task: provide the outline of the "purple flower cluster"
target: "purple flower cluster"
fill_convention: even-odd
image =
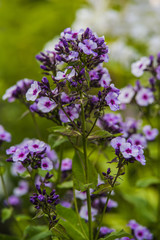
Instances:
[[[143,153],[144,153],[143,149],[141,145],[138,145],[132,144],[132,142],[128,140],[126,142],[126,139],[122,137],[117,137],[111,140],[111,145],[115,150],[115,152],[119,159],[120,158],[125,160],[123,161],[130,162],[134,162],[135,160],[139,161],[142,165],[145,165],[145,158]]]
[[[50,226],[53,226],[58,222],[55,211],[56,209],[56,205],[60,202],[59,197],[59,195],[56,195],[55,190],[52,190],[48,195],[46,189],[41,189],[39,185],[36,185],[36,186],[38,193],[34,193],[33,196],[30,197],[30,202],[34,205],[37,210],[41,209],[45,215],[46,214],[47,214],[50,221]]]
[[[53,169],[54,163],[57,158],[57,156],[54,150],[51,150],[50,146],[42,141],[34,139],[32,140],[24,140],[21,144],[14,146],[13,146],[6,150],[6,153],[11,157],[7,160],[14,163],[16,163],[16,166],[14,166],[14,170],[12,169],[15,173],[16,172],[20,173],[24,171],[24,167],[29,167],[29,166],[33,169],[41,168],[43,170],[47,170],[49,171]]]
[[[0,144],[4,142],[10,142],[11,140],[11,134],[5,130],[3,126],[1,124],[0,127]]]
[[[33,82],[33,80],[27,79],[22,79],[24,80],[20,80],[14,85],[8,89],[6,91],[2,98],[4,100],[8,99],[9,102],[12,102],[16,100],[14,99],[25,99],[25,95],[28,90]]]

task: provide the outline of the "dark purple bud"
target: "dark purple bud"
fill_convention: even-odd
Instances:
[[[50,69],[43,65],[40,65],[40,68],[47,71],[50,71]]]
[[[106,176],[106,173],[104,172],[102,172],[103,176]]]
[[[42,79],[42,83],[48,86],[49,88],[49,82],[47,78],[48,77],[43,77]]]
[[[139,80],[136,81],[136,86],[137,90],[140,90],[141,89],[141,85]]]
[[[53,218],[53,221],[56,220],[56,216],[53,216],[52,220]]]
[[[55,190],[51,190],[53,191],[49,194],[51,195],[54,195],[55,194]]]
[[[43,190],[43,195],[45,195],[46,194],[46,190],[44,188]]]
[[[83,67],[79,74],[80,75],[84,75],[85,73],[85,69]]]
[[[39,202],[40,201],[44,201],[45,199],[45,198],[41,193],[38,197]]]
[[[151,55],[150,57],[149,55],[150,62],[149,66],[150,68],[153,64],[154,58],[155,57]]]
[[[40,194],[42,193],[39,185],[37,184],[36,183],[36,188]]]
[[[118,149],[117,150],[116,148],[115,153],[117,156],[120,154],[120,150]]]
[[[54,203],[54,205],[57,205],[60,201],[60,199],[57,199]]]
[[[39,61],[43,62],[44,58],[40,55],[36,55],[36,59]]]
[[[13,159],[11,158],[9,158],[5,161],[9,162],[13,162]]]
[[[107,170],[107,171],[108,176],[111,172],[111,169],[109,167]]]
[[[99,100],[101,98],[102,94],[102,92],[100,90],[98,93]]]

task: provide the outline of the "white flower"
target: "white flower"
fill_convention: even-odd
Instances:
[[[139,61],[136,62],[131,65],[131,70],[132,74],[136,76],[137,77],[139,77],[143,75],[144,69],[146,69],[147,65],[151,64],[150,63],[150,59],[146,57],[142,57]]]

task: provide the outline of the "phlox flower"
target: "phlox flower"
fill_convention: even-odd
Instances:
[[[118,99],[118,94],[117,94],[114,92],[109,92],[105,98],[106,101],[112,111],[117,111],[119,108],[120,101]]]
[[[126,143],[126,142],[125,138],[119,137],[115,137],[117,138],[113,138],[110,143],[113,148],[115,149],[119,149],[122,145]]]
[[[46,149],[46,145],[43,141],[37,140],[29,140],[27,144],[28,146],[29,151],[34,153],[35,151],[36,153],[44,151],[45,147]]]
[[[22,179],[19,183],[17,188],[15,188],[13,192],[15,196],[19,197],[24,195],[28,192],[29,186],[27,181],[23,180]]]
[[[41,90],[40,85],[39,87],[38,82],[34,81],[34,83],[32,83],[30,88],[28,90],[26,94],[26,97],[27,101],[35,101],[39,94]]]
[[[1,124],[0,127],[0,141],[10,142],[11,140],[11,134],[9,132],[5,131],[5,130]]]
[[[72,160],[68,158],[66,158],[62,160],[61,169],[61,171],[65,171],[72,170]]]
[[[79,47],[85,54],[90,55],[91,54],[95,56],[98,54],[93,51],[94,50],[97,48],[97,44],[91,40],[90,39],[86,39],[82,42],[84,43],[80,42],[78,45]]]
[[[150,141],[154,140],[159,133],[158,129],[154,128],[152,130],[150,125],[147,125],[143,127],[143,132],[145,135],[146,139]]]
[[[80,212],[80,217],[83,218],[88,221],[88,209],[87,205],[85,205],[81,207]],[[92,221],[96,220],[95,219],[96,214],[97,216],[98,210],[97,209],[91,207],[91,211]]]
[[[134,76],[138,77],[142,76],[144,71],[150,63],[150,59],[147,57],[143,57],[138,61],[137,61],[131,65],[131,71]]]
[[[39,110],[44,113],[47,113],[51,111],[57,106],[55,102],[52,100],[51,100],[47,97],[42,97],[38,99],[38,105],[37,103],[38,110]]]
[[[48,158],[46,157],[42,159],[41,162],[41,169],[44,170],[48,170],[48,171],[53,169],[53,165],[52,161]]]
[[[75,191],[76,198],[83,200],[86,200],[87,198],[87,196],[86,191],[83,192],[76,190]]]
[[[154,97],[153,93],[150,89],[146,88],[141,88],[138,92],[135,99],[136,99],[137,104],[141,106],[148,106],[148,105],[153,103],[154,101]]]
[[[18,176],[18,172],[20,174],[24,172],[25,172],[26,168],[23,166],[21,162],[14,162],[12,165],[11,169],[11,173],[16,176],[17,174]]]
[[[107,88],[109,85],[111,81],[111,79],[109,73],[105,73],[105,75],[104,73],[99,82],[101,86],[102,87]]]
[[[145,157],[144,156],[144,152],[141,146],[138,146],[138,155],[134,158],[141,163],[143,165],[147,164],[146,163]]]
[[[12,158],[14,162],[20,161],[24,161],[26,159],[29,152],[27,149],[22,147],[23,148],[17,148],[16,152],[14,153]]]
[[[8,203],[12,206],[16,206],[20,204],[20,201],[19,197],[15,196],[16,195],[12,195],[8,197]]]
[[[123,87],[120,91],[120,94],[118,98],[120,102],[120,103],[124,103],[125,104],[130,103],[135,93],[135,92],[132,86],[128,86],[124,88]]]
[[[144,227],[140,225],[138,227],[134,229],[134,234],[137,240],[150,240],[154,237],[153,236],[146,227]]]
[[[132,143],[132,145],[136,145],[139,146],[139,145],[143,147],[144,148],[146,148],[147,144],[146,138],[141,134],[132,134],[128,140],[128,142]]]
[[[120,150],[122,154],[124,157],[125,158],[127,159],[132,157],[136,157],[138,154],[138,150],[137,146],[133,145],[130,145],[132,144],[125,142],[127,143],[125,143],[120,146]]]
[[[75,105],[74,107],[70,106],[64,107],[65,112],[69,115],[69,117],[71,118],[70,119],[69,119],[66,115],[62,109],[59,110],[60,120],[65,123],[68,122],[70,122],[70,120],[71,119],[73,122],[73,120],[78,118],[79,116],[79,109],[80,105],[79,104],[75,104]]]

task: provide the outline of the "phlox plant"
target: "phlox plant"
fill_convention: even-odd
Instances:
[[[104,215],[119,205],[112,198],[114,191],[121,182],[127,165],[137,162],[137,166],[146,164],[145,152],[147,151],[149,142],[154,141],[157,137],[160,144],[158,135],[160,128],[158,120],[158,130],[149,122],[142,127],[142,123],[137,119],[129,117],[125,113],[128,104],[137,106],[141,111],[141,117],[148,119],[151,114],[159,114],[160,88],[160,56],[158,55],[156,67],[153,57],[144,57],[132,65],[132,73],[137,77],[148,71],[151,75],[147,86],[142,86],[138,80],[134,88],[130,85],[120,90],[112,82],[108,71],[102,64],[108,62],[108,48],[103,37],[99,37],[88,28],[77,32],[67,28],[62,32],[58,43],[52,51],[42,52],[36,56],[42,70],[43,77],[41,81],[36,81],[27,79],[21,80],[7,90],[2,99],[11,102],[17,99],[25,105],[33,117],[39,139],[25,139],[19,144],[12,146],[6,150],[8,164],[12,164],[11,171],[13,175],[19,176],[20,180],[12,195],[8,197],[4,180],[1,173],[2,183],[6,194],[5,207],[2,213],[4,221],[12,216],[17,221],[9,210],[21,206],[21,197],[29,192],[30,198],[30,205],[34,206],[34,221],[40,226],[38,231],[31,236],[27,235],[34,231],[28,227],[15,239],[52,239],[81,240],[114,239],[125,240],[129,239],[142,240],[154,239],[153,235],[147,227],[142,226],[133,219],[129,221],[130,232],[112,229],[103,220]],[[49,144],[42,141],[35,119],[36,114],[53,122],[53,127],[50,127]],[[106,168],[102,173],[95,165],[94,152],[98,150],[105,151],[112,151],[113,158],[106,160]],[[72,147],[73,158],[68,157],[64,158],[65,144]],[[1,141],[10,141],[11,137],[2,127],[0,137]],[[122,113],[115,114],[119,109]],[[47,224],[49,230],[44,229]],[[116,171],[112,169],[113,164]],[[90,160],[91,156],[94,161]],[[33,214],[33,210],[29,213]],[[160,202],[158,208],[160,209]]]

